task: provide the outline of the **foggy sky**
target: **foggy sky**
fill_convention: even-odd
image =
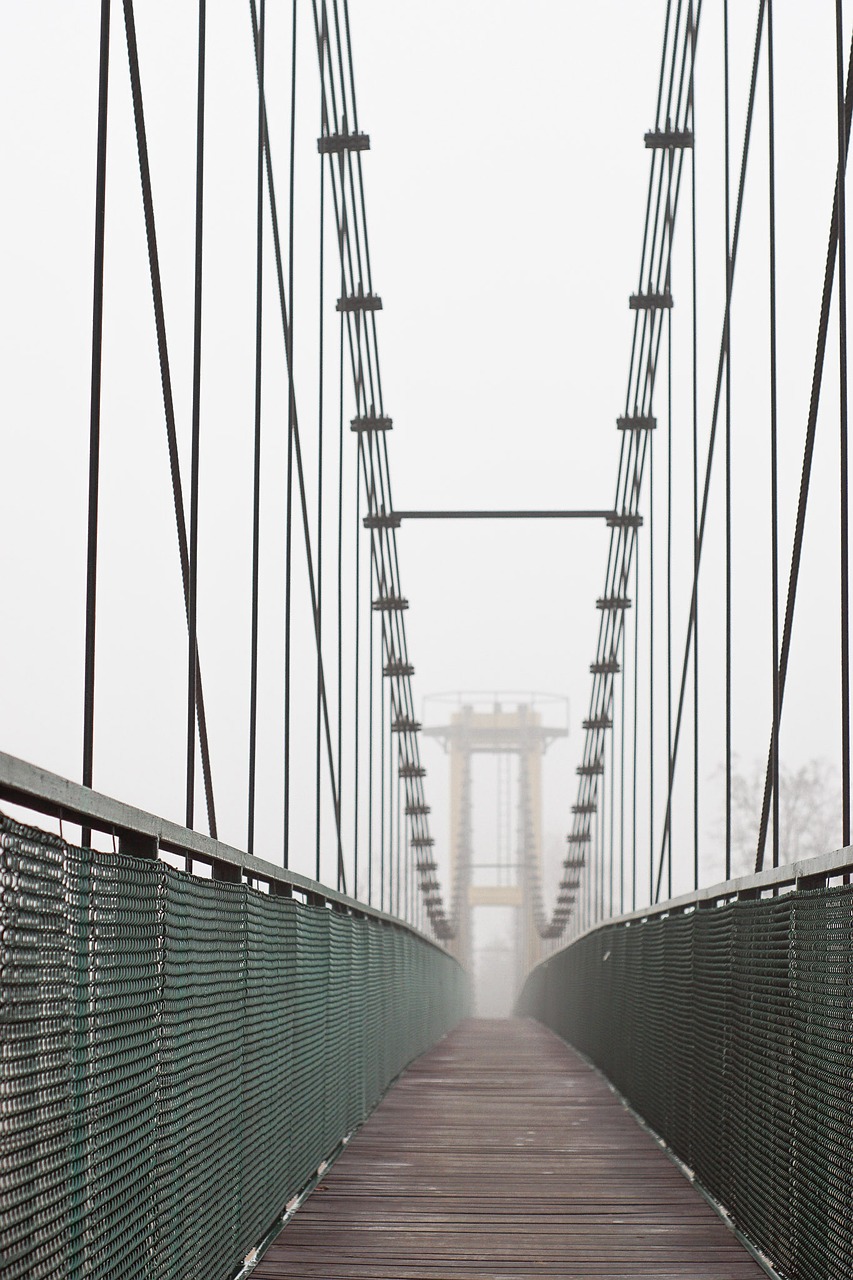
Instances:
[[[605,507],[612,504],[631,334],[628,294],[636,288],[649,159],[642,138],[653,121],[665,3],[596,3],[352,0],[351,14],[360,124],[372,137],[365,165],[373,277],[385,307],[379,320],[385,404],[395,421],[390,460],[397,507]],[[98,6],[44,1],[0,13],[0,114],[7,195],[1,207],[4,613],[0,671],[1,748],[77,779],[80,771]],[[185,631],[120,6],[114,6],[109,134],[96,787],[176,819],[183,811]],[[248,686],[254,306],[254,179],[257,100],[246,6],[210,0],[203,380],[200,630],[222,838],[244,846]],[[405,525],[398,538],[417,697],[454,690],[538,690],[569,697],[572,733],[546,760],[546,831],[551,865],[559,858],[574,795],[608,539],[603,524]],[[834,178],[834,17],[831,5],[776,0],[781,577],[786,585]],[[733,312],[733,436],[735,515],[735,752],[746,762],[766,753],[770,716],[766,61],[762,63]],[[148,0],[136,9],[184,481],[190,427],[195,69],[195,8]],[[839,760],[837,337],[830,337],[782,741],[786,761]],[[261,717],[257,853],[278,862],[281,848],[282,532],[286,382],[269,252],[265,336]],[[706,0],[700,29],[696,87],[700,461],[704,465],[722,320],[724,286],[721,5]],[[319,82],[308,5],[299,4],[296,384],[315,505]],[[708,878],[722,879],[719,767],[722,757],[722,453],[717,454],[700,598],[702,855]],[[692,558],[689,203],[682,203],[675,245],[673,645],[681,666]],[[313,663],[302,547],[296,553],[294,729],[306,747],[297,753],[292,866],[313,870]],[[269,6],[267,69],[273,161],[286,182],[290,6]],[[732,4],[732,169],[735,189],[757,4]],[[686,732],[676,785],[676,890],[688,884],[692,739]],[[431,742],[422,747],[441,861],[446,843],[446,760]],[[664,621],[664,431],[656,442],[657,618]],[[333,279],[327,290],[330,401],[337,385]],[[352,438],[345,438],[348,530],[354,526]],[[483,789],[478,841],[489,843],[493,796]],[[330,806],[325,795],[326,869],[333,876]],[[657,690],[665,691],[664,647],[658,634]],[[331,532],[335,492],[325,502]],[[327,228],[327,263],[337,250]]]

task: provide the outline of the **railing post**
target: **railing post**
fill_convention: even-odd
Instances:
[[[241,884],[242,878],[240,867],[214,858],[212,864],[212,880],[219,882],[236,883]]]
[[[804,875],[797,878],[796,883],[796,892],[827,888],[827,877],[826,873],[818,873],[811,875]]]
[[[157,860],[159,853],[159,841],[157,837],[129,831],[119,834],[119,852],[125,855],[150,860]]]

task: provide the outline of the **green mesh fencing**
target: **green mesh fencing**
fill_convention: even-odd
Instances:
[[[347,1133],[361,1123],[398,1072],[454,1025],[467,1009],[466,975],[450,956],[404,927],[183,874],[161,863],[82,850],[0,816],[0,1277],[4,1280],[76,1280],[83,1277],[227,1280]]]
[[[844,886],[732,903],[673,916],[601,926],[540,965],[529,976],[519,1001],[519,1012],[536,1017],[588,1056],[730,1214],[736,1225],[789,1280],[840,1280],[853,1275],[853,888]]]

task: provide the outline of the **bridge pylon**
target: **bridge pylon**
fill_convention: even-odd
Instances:
[[[568,734],[567,726],[544,725],[540,704],[562,700],[534,695],[458,695],[451,695],[457,704],[446,723],[425,728],[424,735],[437,739],[450,757],[450,872],[456,929],[452,950],[457,959],[470,971],[473,961],[473,909],[480,907],[507,907],[516,911],[515,988],[519,991],[527,973],[542,957],[541,938],[535,915],[542,878],[543,823],[542,818],[542,758],[551,742]],[[473,860],[472,759],[475,754],[517,757],[519,762],[516,806],[517,824],[517,858],[503,865],[496,858],[483,863]]]

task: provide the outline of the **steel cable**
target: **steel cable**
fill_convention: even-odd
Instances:
[[[91,788],[93,780],[97,571],[100,450],[100,421],[102,365],[106,183],[110,21],[111,11],[110,0],[101,0],[95,210],[95,239],[93,273],[93,298],[87,532],[86,599],[84,647],[84,698],[82,764],[82,783]],[[91,832],[83,831],[83,844],[88,843]]]
[[[196,672],[198,556],[199,492],[201,377],[203,264],[204,164],[206,40],[206,0],[199,0],[197,86],[195,220],[192,398],[191,473],[190,508],[188,634],[186,808],[186,824],[191,830],[194,824],[196,733]],[[187,859],[186,870],[191,871],[191,860]]]
[[[185,611],[189,602],[189,557],[187,531],[177,441],[177,436],[156,230],[133,5],[133,0],[123,0],[126,37],[140,178],[141,182],[149,269],[152,291],[171,480],[177,529]],[[216,838],[216,822],[207,727],[198,646],[196,645],[195,659],[198,725],[210,835]]]

